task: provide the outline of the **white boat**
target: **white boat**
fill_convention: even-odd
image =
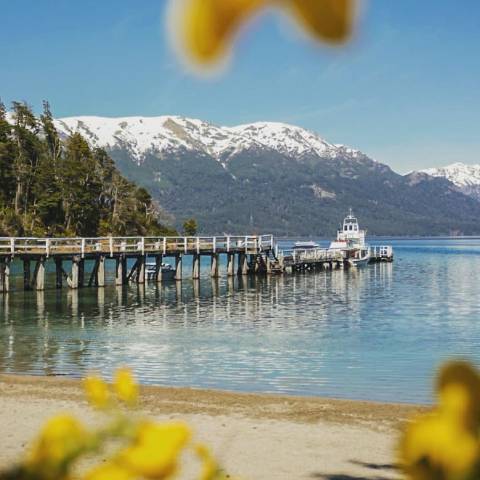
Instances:
[[[329,248],[340,252],[344,258],[351,266],[356,267],[368,264],[370,257],[370,247],[365,243],[366,231],[359,228],[358,220],[353,214],[350,208],[350,212],[344,220],[341,229],[337,231],[337,237],[335,241],[332,241]]]
[[[166,263],[162,263],[161,266],[162,276],[162,280],[166,280],[173,279],[175,273],[175,269],[170,264]],[[150,280],[150,279],[154,279],[156,271],[156,262],[147,262],[145,265],[145,270],[146,278]]]
[[[294,250],[310,250],[314,249],[319,248],[318,244],[312,241],[300,241],[295,243],[293,247]]]

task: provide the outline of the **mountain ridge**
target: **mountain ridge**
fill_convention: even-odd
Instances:
[[[292,125],[274,122],[259,122],[231,127],[220,127],[201,120],[177,116],[108,118],[83,116],[57,119],[55,125],[65,136],[79,130],[93,145],[105,147],[124,175],[147,188],[160,205],[173,215],[177,228],[186,218],[196,217],[202,231],[210,233],[267,231],[279,235],[333,235],[346,210],[353,206],[362,223],[372,234],[395,235],[480,234],[477,219],[480,214],[480,202],[463,192],[448,179],[416,172],[403,176],[358,150],[329,142],[314,132]]]
[[[207,153],[217,158],[221,158],[240,148],[250,148],[256,146],[276,149],[283,153],[302,155],[311,152],[334,158],[340,153],[354,158],[359,155],[364,155],[359,151],[343,145],[328,142],[315,132],[297,126],[279,122],[271,122],[261,121],[229,127],[216,125],[202,120],[174,115],[165,115],[150,117],[135,116],[129,117],[110,117],[90,116],[68,117],[56,119],[55,124],[62,133],[83,132],[96,146],[111,147],[120,142],[129,141],[139,148],[132,151],[138,162],[149,152],[159,152],[168,151],[171,146],[184,147],[191,150],[200,147]]]

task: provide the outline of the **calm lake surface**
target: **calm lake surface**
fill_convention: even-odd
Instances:
[[[162,286],[85,288],[78,291],[54,290],[52,277],[45,292],[13,292],[0,298],[0,372],[21,374],[81,376],[94,369],[109,377],[116,366],[126,364],[131,366],[142,383],[213,388],[232,390],[326,396],[401,402],[432,402],[432,375],[441,361],[450,357],[464,357],[480,365],[480,238],[463,239],[370,240],[370,244],[393,244],[395,253],[395,263],[371,265],[362,269],[255,278],[209,279],[206,258],[203,278],[198,283],[186,278],[180,285],[170,281]],[[189,264],[185,261],[184,272],[189,273]]]

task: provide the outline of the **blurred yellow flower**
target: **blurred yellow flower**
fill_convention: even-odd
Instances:
[[[84,384],[85,389],[87,396],[88,401],[96,408],[102,409],[108,406],[110,399],[110,393],[107,384],[100,378],[96,376],[90,376],[85,379]]]
[[[144,422],[139,427],[136,435],[133,444],[120,453],[119,462],[138,476],[143,476],[150,479],[163,479],[175,472],[177,465],[177,458],[188,440],[190,436],[190,430],[184,423],[167,423],[163,424],[151,422]]]
[[[295,19],[303,29],[316,39],[333,43],[345,42],[351,32],[355,14],[355,0],[170,0],[171,8],[171,13],[169,17],[170,27],[175,42],[186,55],[188,59],[199,65],[212,64],[225,56],[229,49],[234,37],[242,25],[249,19],[263,10],[270,7],[278,7]]]
[[[127,368],[121,368],[116,371],[114,381],[114,385],[115,391],[119,399],[127,404],[132,405],[137,401],[138,395],[138,386],[133,377],[131,370]]]
[[[46,423],[41,432],[33,447],[28,454],[26,462],[27,468],[40,474],[40,472],[49,471],[53,473],[63,469],[66,464],[82,452],[88,441],[88,436],[87,432],[81,423],[76,418],[65,414],[56,416],[51,419]]]
[[[210,480],[215,479],[219,471],[219,468],[217,463],[211,454],[209,450],[205,445],[200,444],[196,446],[195,450],[198,456],[202,461],[202,470],[200,475],[199,480]]]
[[[474,368],[466,362],[462,361],[454,361],[448,363],[441,369],[437,383],[437,388],[440,404],[440,408],[448,415],[454,417],[473,433],[477,434],[480,427],[480,376]]]
[[[468,474],[474,466],[477,460],[479,451],[477,439],[470,433],[464,430],[456,423],[435,413],[418,419],[407,428],[400,446],[400,460],[405,470],[412,478],[420,480],[438,478],[458,478]]]
[[[134,478],[129,471],[119,466],[114,463],[109,462],[102,465],[95,467],[91,470],[85,475],[84,480],[129,480]]]

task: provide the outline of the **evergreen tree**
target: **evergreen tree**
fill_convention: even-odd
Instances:
[[[196,220],[194,218],[190,218],[185,221],[183,225],[183,230],[185,235],[188,236],[195,236],[197,233],[197,228],[198,228]]]
[[[158,222],[159,210],[148,192],[125,179],[116,168],[113,161],[103,149],[92,149],[78,132],[64,141],[59,137],[48,102],[44,102],[42,115],[37,119],[28,105],[17,101],[12,104],[13,116],[8,120],[5,106],[0,101],[0,235],[63,235],[89,236],[108,235],[150,235],[175,234]]]

